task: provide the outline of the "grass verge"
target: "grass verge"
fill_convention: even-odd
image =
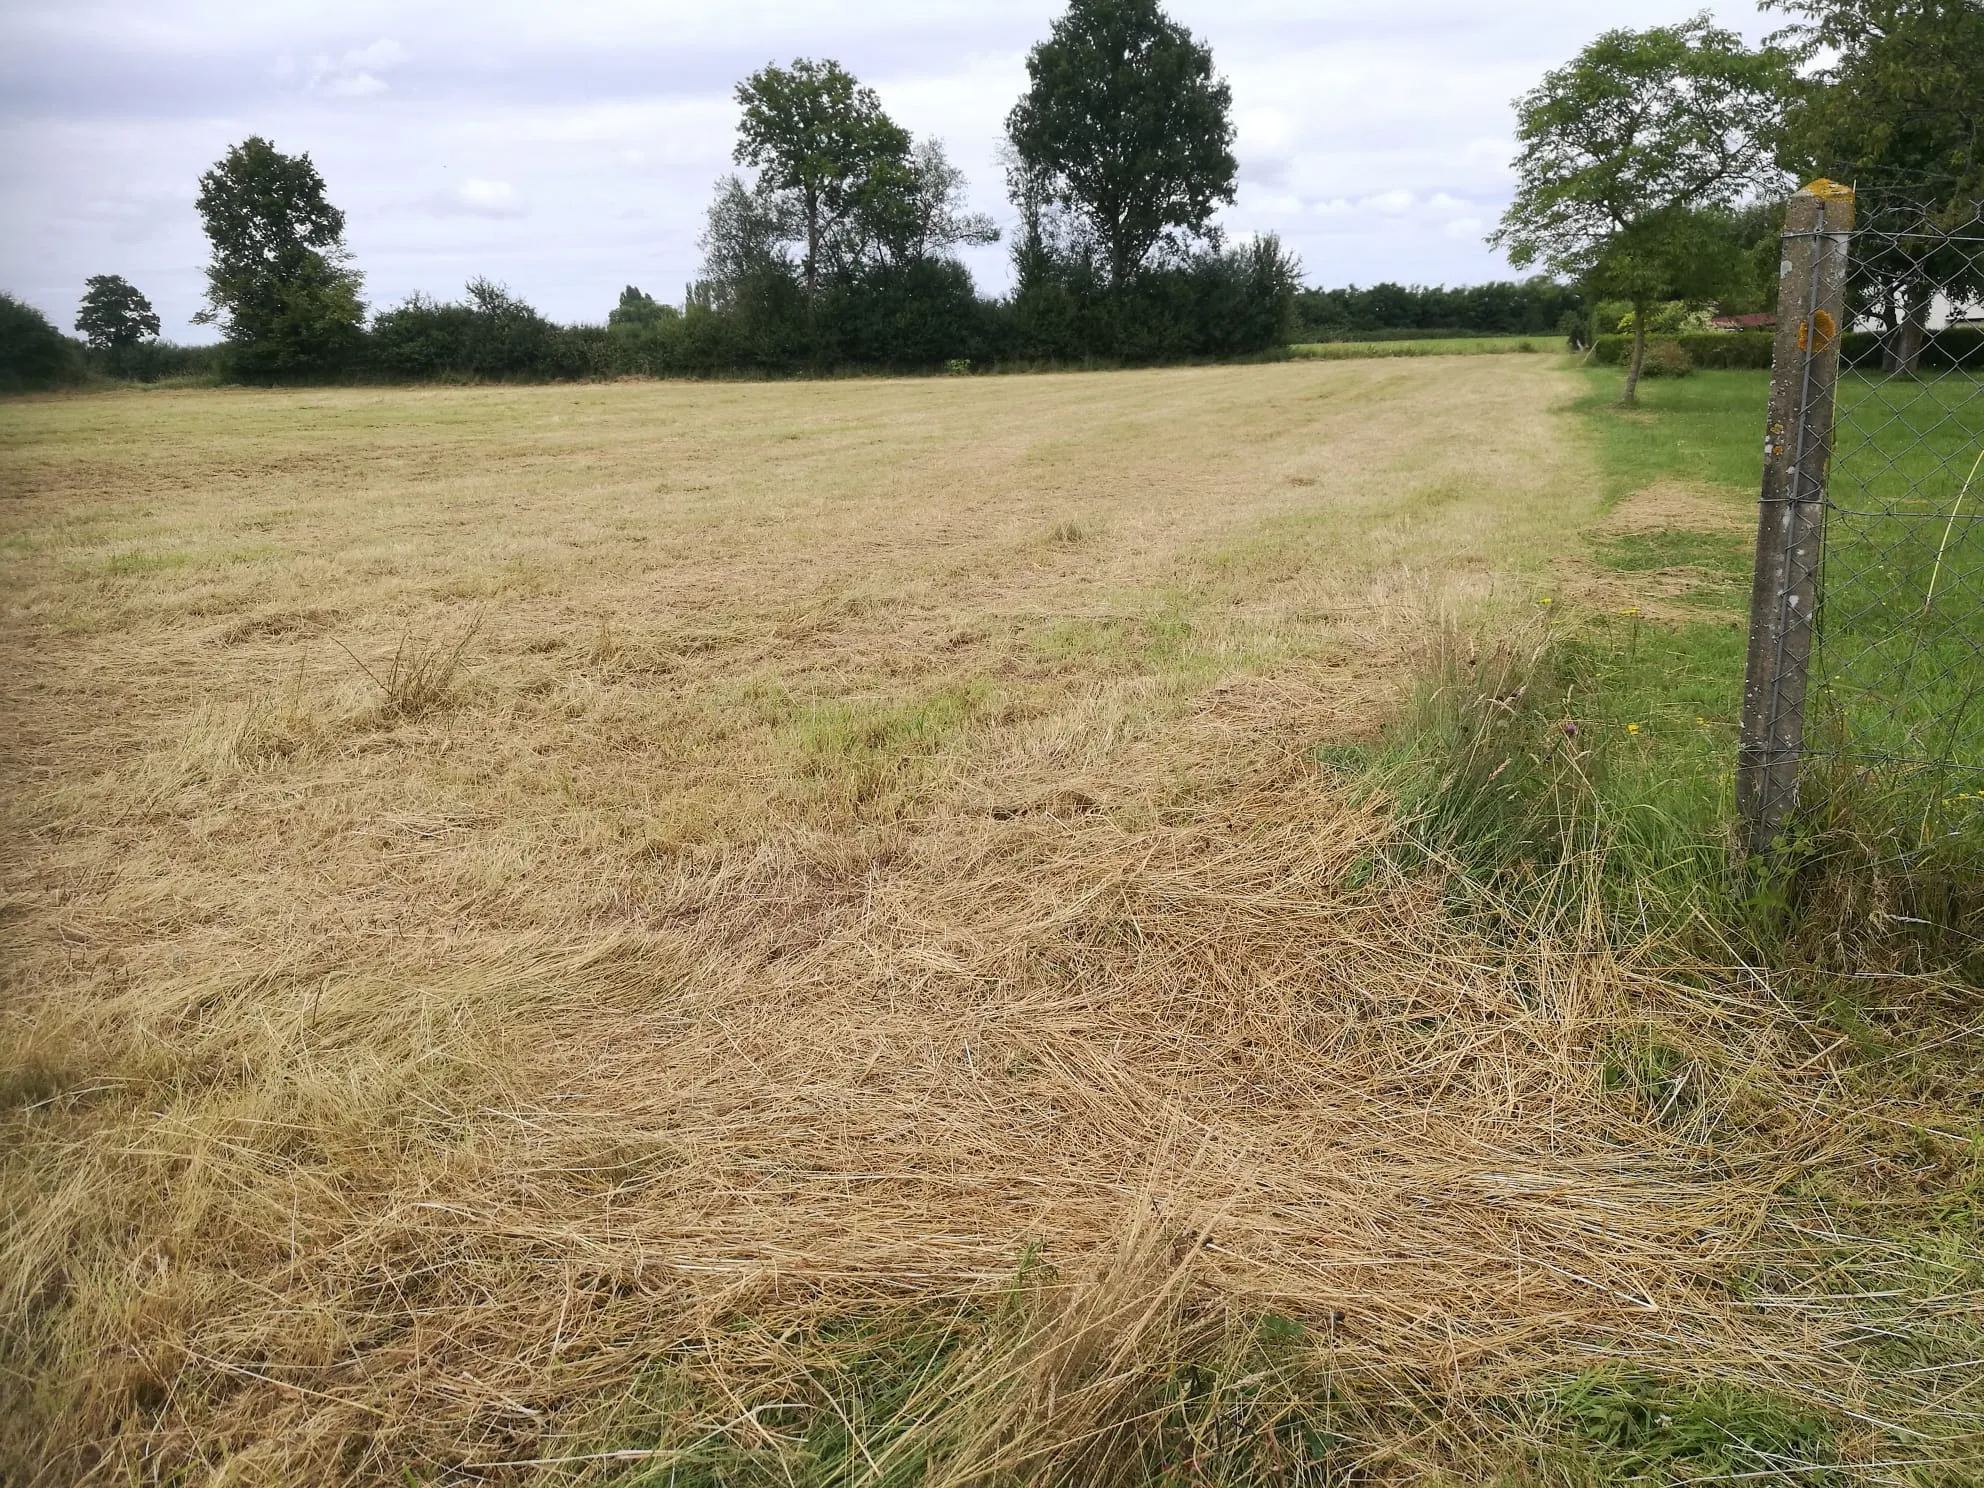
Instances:
[[[1521,938],[1599,926],[1621,953],[1704,989],[1747,990],[1754,1000],[1726,1023],[1689,1027],[1651,1009],[1619,1030],[1604,1087],[1731,1161],[1772,1147],[1792,1128],[1824,1127],[1833,1159],[1779,1185],[1758,1210],[1759,1261],[1726,1278],[1730,1297],[1765,1318],[1776,1308],[1853,1320],[1855,1335],[1837,1358],[1865,1392],[1856,1404],[1811,1382],[1771,1398],[1652,1373],[1597,1371],[1567,1386],[1552,1417],[1567,1435],[1555,1460],[1569,1482],[1799,1481],[1952,1484],[1984,1480],[1984,1185],[1984,1085],[1974,1057],[1984,973],[1975,927],[1984,922],[1984,850],[1973,830],[1926,830],[1920,790],[1845,762],[1820,769],[1807,796],[1814,808],[1776,872],[1741,869],[1733,851],[1733,771],[1743,663],[1749,550],[1724,522],[1711,529],[1626,526],[1599,540],[1581,606],[1543,595],[1533,626],[1494,645],[1449,633],[1410,723],[1384,747],[1335,758],[1393,798],[1421,862],[1447,867],[1449,905],[1466,920]],[[1731,372],[1648,386],[1636,411],[1616,407],[1616,377],[1598,372],[1577,410],[1600,452],[1615,503],[1679,480],[1736,514],[1753,500],[1765,375]],[[1802,1085],[1813,1105],[1795,1119],[1784,1105]]]
[[[1956,728],[1960,668],[1945,668],[1934,688],[1872,699],[1857,680],[1872,653],[1868,617],[1894,609],[1875,590],[1917,588],[1915,568],[1895,561],[1873,573],[1846,569],[1827,595],[1843,617],[1827,631],[1829,654],[1855,657],[1836,687],[1814,691],[1812,738],[1838,755],[1814,760],[1805,793],[1808,810],[1772,874],[1732,873],[1734,780],[1752,545],[1742,533],[1759,471],[1755,437],[1767,393],[1767,374],[1723,371],[1651,386],[1638,409],[1617,406],[1614,373],[1596,371],[1577,411],[1596,440],[1611,502],[1678,485],[1729,518],[1706,526],[1633,524],[1600,535],[1592,555],[1598,578],[1573,602],[1541,596],[1535,626],[1492,646],[1448,636],[1414,725],[1389,759],[1407,809],[1435,839],[1490,879],[1547,882],[1580,904],[1597,891],[1617,925],[1662,938],[1689,926],[1691,951],[1844,972],[1881,969],[1984,986],[1984,893],[1984,796],[1952,794],[1944,773],[1866,764],[1858,754],[1908,731],[1915,714]],[[1858,472],[1878,464],[1884,477],[1902,463],[1859,449],[1845,452],[1835,490],[1880,500],[1878,480]],[[1953,613],[1940,652],[1976,645],[1977,614]],[[1893,393],[1848,387],[1848,408],[1892,401]],[[1975,754],[1974,741],[1942,739],[1958,758]],[[1573,861],[1598,871],[1563,877]],[[1856,528],[1840,544],[1865,544]]]

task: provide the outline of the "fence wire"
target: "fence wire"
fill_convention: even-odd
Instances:
[[[1924,203],[1888,193],[1862,191],[1849,247],[1846,336],[1842,339],[1812,678],[1815,695],[1805,751],[1838,768],[1813,772],[1834,785],[1870,782],[1920,799],[1923,844],[1950,832],[1969,834],[1984,824],[1984,312],[1984,204]]]

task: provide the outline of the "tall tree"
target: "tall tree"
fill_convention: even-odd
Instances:
[[[705,231],[699,243],[704,253],[701,279],[695,287],[695,295],[714,309],[733,309],[743,302],[751,286],[771,280],[790,280],[793,267],[785,244],[803,230],[795,192],[780,190],[762,180],[753,188],[735,174],[721,178],[707,215]]]
[[[733,160],[760,170],[760,186],[795,193],[805,234],[804,280],[808,295],[817,293],[826,235],[855,205],[862,186],[884,164],[908,162],[911,137],[887,117],[874,90],[858,84],[837,62],[801,59],[786,68],[767,66],[738,85],[736,95],[743,111]]]
[[[1784,135],[1783,164],[1805,176],[1829,175],[1854,184],[1860,193],[1853,287],[1856,308],[1885,322],[1888,370],[1912,373],[1924,343],[1929,314],[1938,288],[1958,299],[1984,294],[1984,259],[1951,235],[1976,232],[1984,193],[1984,7],[1975,0],[1768,0],[1768,7],[1797,18],[1777,36],[1809,69],[1792,88]]]
[[[1622,401],[1634,403],[1644,355],[1646,310],[1653,301],[1669,298],[1707,299],[1717,294],[1717,265],[1739,272],[1730,247],[1730,210],[1782,185],[1772,152],[1789,61],[1778,49],[1752,50],[1703,15],[1671,27],[1607,31],[1518,102],[1518,191],[1491,239],[1520,268],[1539,262],[1599,293],[1632,300],[1637,328]]]
[[[1000,232],[989,216],[968,210],[965,174],[951,163],[940,139],[918,141],[907,157],[880,161],[861,184],[833,252],[845,267],[856,268],[872,263],[897,266],[946,256],[958,246],[996,243]]]
[[[678,317],[680,313],[674,306],[660,303],[633,284],[623,289],[617,304],[609,313],[607,319],[609,330],[618,330],[627,333],[639,331]]]
[[[327,370],[357,345],[365,310],[359,298],[362,278],[348,266],[343,213],[328,202],[324,181],[307,154],[287,157],[264,138],[253,137],[234,147],[202,177],[196,203],[211,245],[207,305],[194,320],[220,324],[235,349],[241,369],[250,375],[279,376],[300,371]]]
[[[1903,180],[1920,200],[1974,202],[1984,194],[1984,8],[1974,0],[1766,0],[1767,7],[1799,18],[1772,39],[1815,68],[1793,89],[1785,127],[1786,165],[1815,173],[1866,174]]]
[[[1014,157],[1015,199],[1025,214],[1045,200],[1072,214],[1106,261],[1112,287],[1124,286],[1165,238],[1205,235],[1218,205],[1234,200],[1236,175],[1230,87],[1214,73],[1211,51],[1168,17],[1154,0],[1075,0],[1028,57],[1029,90],[1008,116],[1007,130]],[[1038,222],[1030,219],[1022,253],[1038,247]]]
[[[160,319],[148,299],[125,279],[116,275],[97,275],[87,279],[75,326],[91,347],[100,350],[133,345],[157,336],[161,328]]]

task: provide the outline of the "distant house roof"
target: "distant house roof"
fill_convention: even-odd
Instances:
[[[1775,330],[1777,321],[1773,313],[1751,313],[1729,316],[1719,316],[1711,319],[1710,324],[1713,329],[1728,331],[1757,330]]]

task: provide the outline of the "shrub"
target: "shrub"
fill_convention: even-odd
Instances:
[[[1295,311],[1299,337],[1305,341],[1368,341],[1424,337],[1569,335],[1584,323],[1583,298],[1576,289],[1542,276],[1519,282],[1501,282],[1454,288],[1411,286],[1383,283],[1366,288],[1302,289],[1296,295]]]
[[[82,381],[84,369],[79,349],[38,310],[8,294],[0,293],[0,393],[56,388]]]
[[[229,314],[224,364],[227,374],[243,382],[266,384],[319,381],[344,374],[361,361],[366,347],[358,275],[318,254],[306,254],[279,276],[273,273],[232,291],[236,300]]]
[[[1771,332],[1701,332],[1663,339],[1682,348],[1696,368],[1768,370],[1772,363],[1774,338]],[[1603,335],[1594,343],[1593,360],[1602,365],[1624,366],[1630,356],[1631,336]]]
[[[1686,351],[1697,368],[1768,370],[1771,366],[1775,339],[1770,331],[1749,332],[1712,332],[1687,334],[1671,338]],[[1984,327],[1957,326],[1927,335],[1919,361],[1922,369],[1984,371]],[[1841,338],[1843,364],[1854,369],[1878,371],[1882,364],[1883,334],[1869,331],[1853,331]],[[1619,335],[1601,335],[1594,344],[1593,360],[1599,364],[1624,366],[1630,354],[1631,337]]]
[[[502,380],[564,380],[607,371],[582,330],[557,326],[501,286],[482,278],[469,283],[466,303],[438,302],[417,293],[399,306],[376,317],[370,335],[370,359],[374,370],[394,376],[420,378],[452,376]]]
[[[1926,370],[1947,370],[1984,371],[1984,327],[1964,325],[1926,335],[1917,366]],[[1841,344],[1842,359],[1845,366],[1877,372],[1883,365],[1883,346],[1888,338],[1883,332],[1855,331],[1843,336]]]
[[[818,359],[832,365],[855,364],[904,368],[932,368],[985,355],[990,337],[984,307],[975,294],[967,269],[952,260],[923,259],[898,266],[878,266],[829,284],[819,296],[814,322]]]
[[[89,369],[100,376],[127,381],[151,383],[170,378],[214,378],[222,369],[226,349],[218,345],[189,346],[159,341],[142,341],[86,350],[84,360]]]
[[[1079,258],[1056,259],[1044,253],[1022,268],[1022,283],[1005,314],[1009,353],[1029,361],[1157,361],[1186,357],[1217,357],[1252,354],[1286,344],[1292,325],[1299,269],[1272,236],[1240,248],[1199,254],[1144,272],[1119,290],[1109,289],[1096,265]]]
[[[1642,364],[1642,375],[1648,377],[1678,377],[1690,375],[1695,369],[1695,364],[1687,349],[1677,340],[1664,338],[1653,341],[1646,347]]]

